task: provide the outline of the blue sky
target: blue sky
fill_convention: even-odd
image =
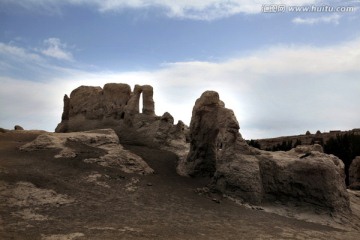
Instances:
[[[260,138],[303,133],[308,130],[313,131],[345,130],[360,127],[360,114],[358,110],[360,101],[360,1],[276,0],[221,0],[186,1],[152,0],[63,0],[23,0],[16,1],[0,0],[0,110],[0,127],[11,128],[17,123],[28,129],[44,129],[53,131],[61,116],[63,95],[81,85],[102,86],[108,82],[135,84],[151,84],[155,91],[156,114],[161,115],[167,110],[177,119],[189,123],[194,102],[204,90],[217,90],[227,107],[233,109],[240,124],[241,132],[245,138]],[[292,6],[304,8],[296,12],[290,11]],[[307,12],[305,8],[316,8],[318,12]],[[270,9],[280,11],[269,13],[262,10]],[[335,8],[331,11],[324,11],[330,6]]]

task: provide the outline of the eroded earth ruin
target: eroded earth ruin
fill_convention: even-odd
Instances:
[[[313,238],[356,239],[360,231],[360,195],[357,191],[360,180],[359,156],[354,160],[350,170],[351,191],[346,189],[343,161],[333,155],[324,154],[321,145],[300,145],[288,151],[269,152],[249,146],[239,132],[240,126],[233,111],[228,109],[215,91],[206,91],[197,99],[193,108],[190,128],[180,121],[174,125],[174,119],[168,111],[161,116],[156,116],[152,87],[136,85],[132,91],[128,84],[109,83],[102,87],[80,86],[64,97],[64,107],[61,120],[54,133],[42,131],[12,131],[3,129],[0,133],[0,150],[7,158],[1,159],[0,196],[7,200],[1,204],[0,232],[5,238],[78,239],[113,239],[119,237],[125,239],[235,239],[242,235],[245,239],[304,239]],[[286,218],[280,218],[264,212],[269,212],[318,224],[304,227],[301,221],[292,223]],[[63,219],[74,218],[73,226]],[[280,233],[272,231],[281,224]],[[55,229],[48,227],[55,225],[60,226]],[[139,109],[141,98],[143,109]],[[18,231],[20,227],[28,232]],[[311,228],[321,229],[314,232]]]

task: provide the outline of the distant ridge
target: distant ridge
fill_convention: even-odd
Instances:
[[[285,142],[290,145],[290,142],[292,146],[297,145],[310,145],[315,143],[319,143],[322,144],[327,142],[330,138],[334,138],[338,135],[351,134],[360,135],[360,128],[354,128],[354,129],[346,131],[334,130],[330,130],[329,132],[325,132],[321,133],[320,130],[313,134],[308,131],[305,134],[289,136],[283,136],[274,138],[270,138],[251,140],[256,142],[260,145],[260,149],[265,150],[271,150],[271,149],[284,143]]]

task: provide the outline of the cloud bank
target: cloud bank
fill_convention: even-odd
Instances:
[[[3,69],[0,79],[1,87],[0,92],[0,103],[2,111],[0,118],[0,127],[11,128],[17,123],[27,128],[45,129],[53,131],[61,117],[63,94],[69,94],[75,88],[81,85],[102,86],[106,83],[111,82],[134,84],[151,84],[154,88],[154,97],[157,115],[161,115],[167,110],[177,119],[189,123],[194,102],[204,90],[216,90],[228,108],[233,109],[240,123],[242,135],[246,138],[260,138],[303,133],[308,130],[315,132],[316,130],[325,131],[336,129],[351,129],[359,126],[360,118],[358,111],[360,84],[358,77],[360,73],[360,38],[332,46],[323,47],[288,45],[279,45],[253,52],[247,55],[219,62],[206,62],[202,61],[178,62],[161,65],[157,70],[136,72],[90,72],[73,68],[62,68],[49,63],[41,54],[37,54],[20,47],[0,42],[0,65]],[[19,67],[25,64],[30,68],[41,68],[43,72],[37,72],[39,81],[29,80],[25,74],[21,77],[11,75],[15,71],[21,71]]]
[[[134,9],[157,8],[162,9],[165,14],[170,17],[203,20],[212,20],[230,16],[241,13],[250,14],[261,13],[262,5],[265,4],[282,4],[296,6],[300,6],[319,3],[324,1],[318,0],[254,0],[212,0],[190,1],[158,0],[64,0],[60,1],[56,0],[24,0],[20,1],[4,0],[4,3],[13,5],[17,5],[27,9],[46,9],[47,11],[60,12],[62,7],[66,5],[71,5],[75,6],[84,5],[95,7],[99,12],[120,11],[124,9]]]

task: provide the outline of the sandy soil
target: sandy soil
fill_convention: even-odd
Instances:
[[[116,169],[84,162],[85,158],[103,156],[105,152],[85,145],[77,144],[71,147],[77,149],[77,156],[71,159],[54,158],[58,150],[47,150],[31,152],[18,151],[18,147],[34,139],[40,132],[13,131],[8,133],[0,133],[0,239],[44,239],[49,240],[82,239],[250,239],[359,239],[360,234],[359,225],[350,218],[336,222],[331,216],[321,213],[307,214],[306,217],[316,223],[296,219],[288,206],[258,206],[241,205],[223,196],[207,192],[205,187],[210,179],[195,179],[180,177],[175,172],[176,156],[171,153],[139,146],[124,146],[144,158],[157,173],[146,176],[125,173]],[[352,191],[351,196],[353,212],[360,212],[360,193]],[[270,212],[285,212],[286,217]]]

